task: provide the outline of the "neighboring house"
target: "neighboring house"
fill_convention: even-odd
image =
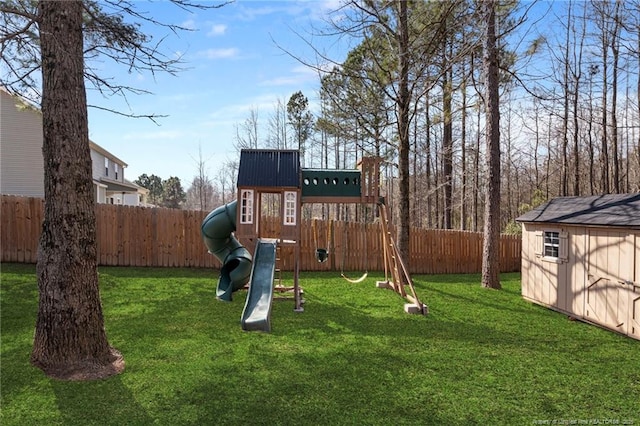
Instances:
[[[44,165],[42,153],[43,134],[42,127],[42,115],[39,109],[9,93],[0,86],[0,193],[32,197],[44,198]],[[90,141],[94,192],[98,203],[141,205],[145,203],[149,191],[124,179],[124,169],[128,166],[125,162],[98,145]]]
[[[124,178],[124,169],[127,164],[100,146],[90,141],[92,165],[92,173],[97,202],[101,203],[131,205],[145,205],[149,191],[125,179]]]
[[[522,295],[525,299],[567,314],[574,318],[599,325],[640,340],[640,193],[577,197],[562,197],[554,199],[517,218],[522,224],[523,233],[522,252]]]

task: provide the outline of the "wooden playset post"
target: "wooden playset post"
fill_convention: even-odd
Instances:
[[[378,202],[380,192],[379,183],[380,183],[379,176],[379,169],[381,162],[381,157],[363,157],[358,163],[357,167],[361,173],[361,180],[360,184],[361,188],[361,203],[366,204],[377,204]]]

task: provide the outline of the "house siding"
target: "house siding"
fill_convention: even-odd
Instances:
[[[13,96],[0,87],[0,194],[13,195],[44,198],[44,164],[42,150],[43,139],[42,124],[42,113],[36,108],[28,105],[17,97]],[[92,177],[94,181],[94,191],[97,203],[110,202],[114,193],[106,191],[106,186],[100,183],[101,178],[105,177],[114,181],[125,183],[124,170],[127,164],[98,145],[90,141],[90,152],[92,164]],[[123,197],[121,192],[117,192],[117,199],[126,204],[130,201],[135,205],[139,205],[139,198],[138,193],[133,193],[131,197]],[[105,158],[109,158],[109,174],[105,173]],[[118,172],[116,177],[115,168],[116,163],[118,168]]]
[[[94,150],[91,150],[92,168],[92,173],[93,179],[98,179],[101,177],[105,176],[104,155],[100,154]]]
[[[3,90],[0,90],[0,194],[19,195],[44,198],[44,167],[42,151],[42,116],[40,112],[25,104],[21,105],[19,101]]]

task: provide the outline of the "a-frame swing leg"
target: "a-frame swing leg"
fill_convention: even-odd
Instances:
[[[390,231],[388,207],[384,203],[380,203],[381,222],[383,237],[383,244],[385,260],[385,285],[381,285],[381,281],[377,283],[378,287],[385,287],[393,290],[404,298],[409,302],[404,305],[405,312],[415,314],[428,314],[428,307],[419,300],[407,268],[402,259]],[[412,294],[407,293],[404,286],[406,281]],[[387,270],[389,270],[393,281],[388,282]]]

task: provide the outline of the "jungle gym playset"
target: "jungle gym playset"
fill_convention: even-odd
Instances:
[[[237,181],[237,199],[214,210],[203,220],[201,231],[204,242],[208,249],[222,264],[215,294],[219,300],[231,301],[233,292],[247,287],[248,291],[241,319],[242,329],[249,331],[271,331],[271,307],[274,291],[292,291],[296,312],[302,312],[304,301],[299,281],[300,261],[301,211],[303,203],[352,203],[378,206],[380,230],[382,236],[385,271],[385,280],[375,283],[378,287],[391,289],[406,299],[405,309],[407,313],[428,314],[428,307],[419,300],[407,268],[400,255],[391,232],[390,213],[384,199],[380,195],[380,157],[365,157],[360,160],[355,170],[315,169],[300,167],[300,151],[294,150],[243,149],[241,153]],[[279,200],[281,222],[277,238],[264,238],[264,231],[260,213],[263,194],[274,194]],[[276,286],[276,273],[280,271],[278,249],[286,245],[293,246],[293,287]],[[327,259],[327,248],[316,247],[316,258],[320,263]],[[366,272],[360,279],[347,279],[352,282],[361,282],[367,277]],[[241,241],[253,250],[253,256]]]

